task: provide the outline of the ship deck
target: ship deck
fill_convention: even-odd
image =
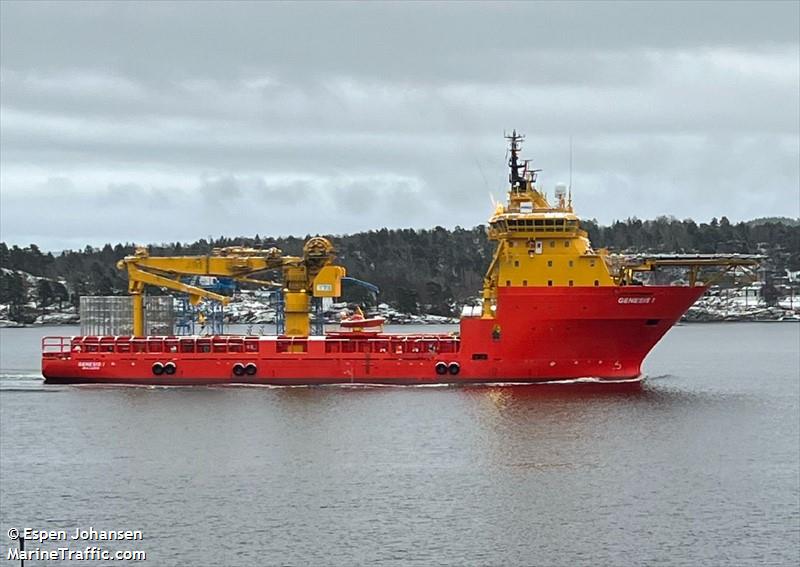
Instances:
[[[118,354],[125,355],[148,354],[197,354],[212,353],[216,355],[236,354],[259,355],[259,356],[289,353],[329,354],[334,355],[352,353],[401,355],[406,354],[439,353],[457,353],[460,349],[460,338],[452,334],[433,333],[399,334],[342,332],[310,337],[226,335],[212,336],[158,336],[142,337],[120,336],[47,336],[42,339],[42,354],[44,358],[60,358],[66,355],[91,354]]]

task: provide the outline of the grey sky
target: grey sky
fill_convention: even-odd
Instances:
[[[506,178],[503,129],[517,128],[529,135],[524,150],[541,169],[544,190],[568,179],[569,137],[574,136],[574,199],[580,215],[605,222],[632,216],[650,218],[664,214],[704,221],[723,214],[734,220],[773,215],[800,216],[800,2],[635,3],[290,3],[1,3],[0,24],[0,235],[3,240],[53,249],[121,241],[151,242],[195,239],[210,235],[341,233],[384,227],[472,226],[484,222],[490,211],[489,194],[503,198]]]

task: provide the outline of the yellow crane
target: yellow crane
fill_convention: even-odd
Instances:
[[[284,255],[279,248],[260,249],[240,247],[215,248],[210,255],[198,256],[150,256],[146,248],[137,248],[134,255],[125,257],[116,264],[119,269],[127,270],[133,311],[133,336],[144,336],[144,313],[143,292],[147,284],[188,294],[192,305],[196,305],[204,299],[215,300],[227,305],[231,298],[180,281],[184,276],[210,276],[231,278],[243,282],[282,287],[286,314],[286,334],[290,336],[308,336],[310,329],[309,317],[311,297],[341,297],[341,280],[347,274],[344,267],[334,264],[335,254],[334,248],[330,241],[321,237],[312,237],[305,243],[302,257]],[[258,279],[254,275],[271,270],[282,270],[282,283]]]

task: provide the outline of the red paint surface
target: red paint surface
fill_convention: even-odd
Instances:
[[[411,384],[504,382],[541,382],[592,377],[604,380],[636,380],[641,374],[641,363],[650,350],[704,291],[705,287],[631,286],[627,287],[564,287],[542,288],[510,287],[498,289],[496,319],[465,318],[461,320],[459,336],[424,334],[331,333],[324,338],[294,339],[275,337],[230,337],[208,338],[154,337],[147,339],[100,337],[46,338],[41,368],[47,382],[147,384],[330,384],[334,383]],[[177,371],[172,375],[153,375],[152,364],[174,362]],[[236,363],[257,365],[255,375],[236,376],[233,370]],[[438,374],[436,364],[458,365],[458,373]]]

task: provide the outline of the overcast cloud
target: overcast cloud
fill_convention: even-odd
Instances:
[[[734,221],[763,216],[800,216],[800,2],[739,2],[441,4],[191,3],[2,3],[0,18],[0,238],[11,243],[37,243],[50,250],[108,242],[186,241],[213,235],[344,233],[383,227],[475,226],[491,212],[489,194],[502,198],[506,181],[504,129],[517,128],[528,135],[524,151],[542,171],[544,190],[569,179],[569,136],[573,136],[575,204],[580,215],[606,223],[615,219],[667,215],[704,221],[724,214]]]

